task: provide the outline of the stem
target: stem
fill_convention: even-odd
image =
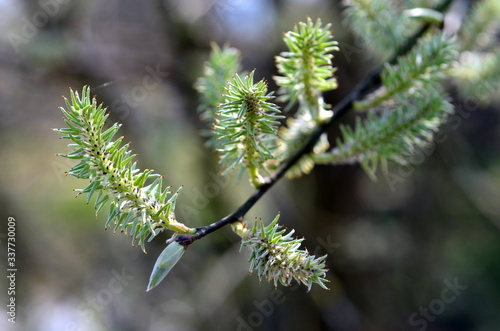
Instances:
[[[178,233],[188,234],[191,233],[196,233],[197,229],[193,228],[191,228],[182,223],[176,221],[168,220],[168,222],[164,221],[162,223],[163,227],[170,230],[174,231]]]
[[[252,164],[251,163],[248,167],[248,170],[251,184],[257,189],[259,189],[262,184],[262,179],[258,171],[258,168],[256,167]]]
[[[352,107],[354,102],[359,100],[372,89],[379,87],[381,83],[381,79],[380,75],[384,68],[384,65],[380,65],[369,73],[353,90],[332,109],[332,115],[329,120],[318,126],[307,143],[292,157],[284,163],[282,167],[272,175],[265,180],[263,184],[234,212],[218,221],[206,226],[196,228],[196,233],[180,235],[176,239],[182,245],[187,246],[199,239],[229,224],[237,221],[241,222],[248,211],[275,183],[279,181],[292,166],[303,156],[311,152],[321,136],[331,126],[349,111]],[[387,63],[394,65],[399,57],[408,53],[421,37],[428,31],[432,24],[427,23],[423,26],[412,36],[407,41],[393,56]],[[440,5],[436,7],[437,11],[442,12],[455,0],[444,0]]]
[[[245,136],[245,143],[246,151],[245,155],[246,163],[251,184],[257,189],[261,186],[261,180],[258,169],[254,164],[253,159],[258,153],[254,144],[258,144],[257,139],[254,139],[254,137]],[[251,131],[255,133],[258,129],[256,126],[256,121],[253,115],[251,110],[259,109],[258,105],[256,105],[255,98],[248,98],[247,104],[248,114],[247,112],[248,123],[245,124],[250,127]]]
[[[303,60],[305,71],[304,77],[305,101],[307,105],[308,110],[312,116],[315,121],[318,122],[319,118],[318,100],[318,96],[315,92],[312,86],[311,81],[313,61],[311,58],[311,54],[308,52],[303,55]],[[307,46],[305,50],[310,50]]]

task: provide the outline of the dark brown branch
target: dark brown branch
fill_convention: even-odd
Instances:
[[[299,161],[301,157],[311,152],[320,138],[328,129],[351,109],[354,102],[359,100],[370,91],[381,85],[381,73],[385,65],[380,65],[366,76],[353,90],[332,109],[333,114],[329,121],[317,127],[308,142],[292,157],[283,163],[283,165],[280,169],[267,179],[265,183],[258,189],[233,213],[209,225],[197,228],[196,234],[187,234],[179,235],[176,240],[182,245],[187,246],[193,242],[231,223],[238,221],[242,221],[244,216],[263,195],[277,182],[282,178],[289,169]],[[412,36],[406,42],[387,63],[394,64],[399,57],[408,53],[421,37],[429,30],[432,25],[426,24]],[[443,12],[454,0],[445,0],[436,10]]]

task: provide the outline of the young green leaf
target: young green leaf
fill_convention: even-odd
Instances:
[[[436,24],[442,24],[444,20],[444,14],[436,10],[428,8],[423,8],[417,7],[419,8],[414,8],[405,10],[403,11],[403,15],[407,17],[422,20],[422,21],[431,23]]]
[[[149,291],[158,285],[168,274],[181,258],[186,250],[186,247],[182,245],[175,241],[173,241],[164,249],[158,258],[155,264],[147,287],[147,291]]]

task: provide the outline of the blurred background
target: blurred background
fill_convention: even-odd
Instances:
[[[271,221],[279,210],[282,223],[306,238],[304,245],[315,254],[328,254],[329,292],[314,286],[309,294],[303,285],[277,288],[248,273],[247,252],[239,253],[238,237],[225,228],[193,244],[166,280],[151,292],[145,292],[150,272],[169,235],[164,233],[147,246],[147,254],[131,246],[129,237],[104,230],[104,214],[96,219],[92,205],[87,205],[84,197],[75,198],[74,189],[86,187],[86,183],[63,174],[75,163],[54,154],[68,152],[67,143],[50,129],[65,127],[59,107],[64,105],[61,95],[68,96],[70,87],[77,91],[89,84],[98,100],[109,107],[111,122],[123,122],[121,132],[139,156],[139,167],[156,169],[173,188],[185,185],[177,206],[177,217],[191,227],[209,224],[234,211],[252,193],[246,178],[218,177],[217,156],[206,150],[198,132],[206,126],[198,120],[197,97],[193,85],[208,57],[211,40],[241,49],[245,71],[257,68],[256,78],[266,77],[273,90],[274,56],[285,49],[281,35],[308,16],[330,22],[341,50],[334,57],[340,88],[325,95],[327,102],[334,105],[377,63],[342,22],[342,5],[334,0],[208,0],[88,1],[52,0],[38,1],[0,0],[0,192],[2,263],[7,260],[7,218],[16,219],[16,324],[9,323],[5,313],[0,320],[0,329],[45,331],[158,330],[192,331],[197,330],[498,330],[500,323],[500,118],[498,104],[454,97],[457,113],[430,147],[418,151],[408,167],[392,167],[388,175],[379,174],[378,182],[372,182],[358,166],[316,167],[311,175],[295,180],[282,180],[246,216],[250,222],[256,217]],[[8,283],[6,277],[0,277],[2,304],[6,310]]]

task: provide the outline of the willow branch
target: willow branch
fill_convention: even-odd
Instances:
[[[182,245],[187,246],[199,239],[231,223],[242,221],[244,216],[265,193],[281,179],[290,168],[294,165],[305,155],[311,152],[320,138],[332,125],[340,120],[348,111],[352,109],[353,103],[362,99],[367,93],[381,85],[381,74],[385,66],[382,64],[374,69],[345,97],[332,109],[332,115],[328,121],[318,126],[306,144],[292,157],[284,162],[280,169],[266,179],[264,184],[257,189],[235,212],[209,225],[196,228],[195,234],[182,234],[177,237],[176,241]],[[395,64],[398,58],[408,53],[417,42],[433,25],[429,23],[424,25],[399,48],[387,63],[391,64]],[[441,13],[446,10],[454,0],[446,0],[435,9]]]

